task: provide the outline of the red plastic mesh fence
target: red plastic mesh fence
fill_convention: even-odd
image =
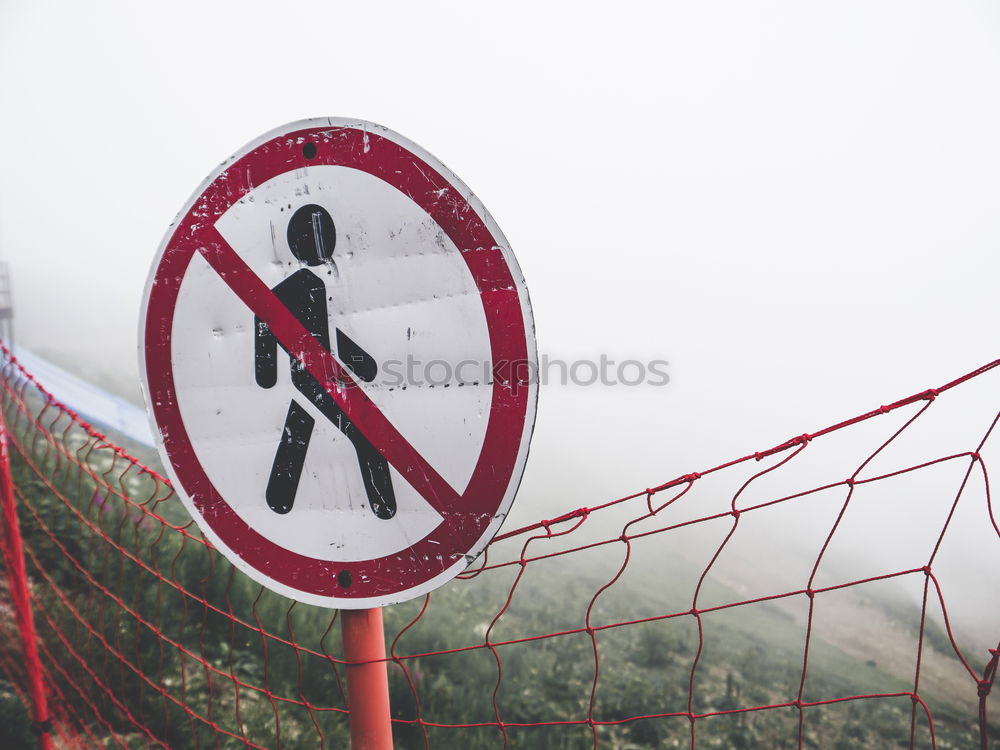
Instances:
[[[432,595],[385,610],[395,746],[399,747],[692,748],[998,747],[986,710],[998,660],[1000,531],[991,505],[987,466],[996,449],[998,360],[956,380],[785,443],[612,501],[502,532],[470,570]],[[10,436],[16,498],[54,738],[64,747],[321,748],[347,745],[349,713],[337,613],[291,602],[263,589],[230,566],[187,518],[168,481],[76,417],[6,354],[2,358],[2,405]],[[28,704],[27,678],[11,605],[7,563],[0,579],[0,675],[3,689]]]

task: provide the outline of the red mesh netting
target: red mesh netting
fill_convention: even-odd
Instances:
[[[429,596],[384,610],[396,747],[822,748],[987,747],[1000,730],[987,722],[986,707],[997,664],[1000,533],[990,500],[987,467],[996,450],[998,360],[954,381],[785,443],[621,498],[501,533],[467,573]],[[5,353],[0,383],[29,588],[54,735],[66,747],[312,748],[346,746],[349,713],[337,613],[279,598],[238,572],[203,539],[164,478],[73,415]],[[30,704],[28,674],[13,613],[7,546],[0,591],[0,691]]]

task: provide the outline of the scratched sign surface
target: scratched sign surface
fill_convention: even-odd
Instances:
[[[162,457],[187,508],[213,543],[244,572],[275,591],[304,602],[339,608],[364,608],[400,602],[434,589],[464,570],[495,534],[511,506],[526,460],[537,400],[537,363],[532,316],[525,284],[504,236],[478,199],[437,159],[392,131],[368,122],[318,119],[291,123],[252,142],[213,172],[177,216],[154,260],[144,295],[139,351],[144,390]]]

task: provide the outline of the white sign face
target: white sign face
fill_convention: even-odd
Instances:
[[[140,334],[140,367],[161,454],[186,505],[211,541],[250,576],[280,593],[309,603],[346,608],[381,606],[425,593],[460,573],[493,537],[510,507],[526,458],[537,398],[537,364],[530,307],[522,276],[500,230],[468,189],[430,155],[390,131],[370,123],[324,119],[294,123],[253,142],[210,176],[167,233],[147,285]]]

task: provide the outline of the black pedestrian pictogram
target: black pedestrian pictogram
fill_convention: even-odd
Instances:
[[[369,505],[376,516],[385,521],[396,514],[396,503],[388,463],[346,415],[336,402],[295,356],[289,354],[292,382],[301,394],[318,408],[351,442],[356,452]],[[292,398],[265,492],[266,504],[277,513],[287,513],[292,510],[315,420],[301,405]],[[314,339],[327,350],[331,352],[326,289],[323,280],[308,268],[302,268],[271,289],[276,297],[302,324]],[[331,262],[336,239],[336,229],[330,214],[318,205],[310,204],[300,208],[292,215],[287,228],[288,244],[294,256],[311,267]],[[263,388],[272,388],[277,381],[278,345],[282,346],[264,321],[255,316],[255,380]],[[378,367],[375,359],[340,330],[335,329],[338,358],[361,380],[369,383],[376,377]]]

